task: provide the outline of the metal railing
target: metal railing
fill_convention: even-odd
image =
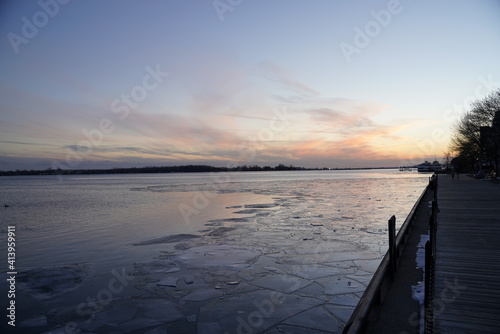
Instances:
[[[438,178],[436,174],[433,176],[433,188],[434,194],[432,202],[432,208],[429,220],[429,241],[426,242],[425,249],[425,267],[424,284],[425,288],[424,303],[424,334],[433,334],[434,314],[434,303],[435,281],[436,242],[437,223],[438,205],[437,200]]]

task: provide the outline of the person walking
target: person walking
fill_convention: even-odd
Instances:
[[[451,175],[453,181],[455,177],[455,168],[453,165],[451,168]]]

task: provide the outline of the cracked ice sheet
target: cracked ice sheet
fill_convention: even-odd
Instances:
[[[339,319],[344,323],[348,322],[353,312],[354,312],[355,306],[350,306],[352,307],[346,306],[342,306],[330,304],[326,304],[325,307],[329,312]]]
[[[117,326],[122,323],[124,323],[128,321],[134,317],[138,310],[138,307],[123,307],[125,308],[114,309],[100,312],[96,314],[93,320],[97,323],[102,325]]]
[[[208,245],[191,248],[183,252],[176,253],[171,259],[181,262],[187,266],[192,267],[206,268],[209,267],[221,267],[231,269],[238,269],[250,267],[258,258],[261,254],[261,251],[251,248],[226,245]]]
[[[261,287],[276,291],[283,293],[290,293],[300,289],[312,283],[312,281],[300,278],[295,276],[289,275],[268,275],[264,277],[256,280],[252,282],[252,284]]]
[[[195,290],[190,293],[186,296],[180,299],[183,301],[203,301],[215,298],[217,298],[223,295],[223,292],[219,290],[208,288],[206,289],[201,289]]]
[[[218,334],[226,331],[231,333],[235,332],[244,332],[248,333],[261,332],[277,324],[294,315],[319,305],[324,302],[317,299],[292,295],[285,295],[275,291],[263,290],[246,294],[230,296],[226,298],[201,306],[198,327],[198,331],[207,334]],[[218,326],[213,325],[215,322]]]
[[[366,287],[354,280],[349,278],[340,277],[336,278],[327,278],[317,279],[316,281],[324,287],[324,293],[328,295],[333,295],[350,294],[358,292],[364,292]]]
[[[137,303],[137,306],[139,306],[138,315],[165,323],[170,322],[181,319],[184,317],[182,313],[180,313],[177,306],[173,303],[167,300],[161,298],[159,299],[144,299]]]
[[[290,270],[293,274],[302,278],[312,280],[325,277],[350,274],[354,274],[355,270],[354,268],[346,269],[338,268],[318,265],[313,263],[308,265],[297,265],[291,266]]]
[[[179,310],[177,305],[163,298],[149,298],[137,298],[120,300],[116,300],[112,305],[112,309],[102,311],[95,314],[95,317],[91,323],[91,327],[84,323],[80,324],[80,328],[95,330],[100,333],[105,327],[107,332],[112,328],[119,332],[127,332],[136,329],[145,329],[182,319],[184,316]]]
[[[363,245],[360,245],[347,242],[343,240],[331,238],[324,241],[320,240],[310,242],[302,240],[302,242],[296,245],[293,249],[294,252],[298,254],[311,254],[317,257],[323,262],[327,262],[328,256],[333,253],[334,254],[342,252],[359,252],[364,250],[367,248]]]
[[[285,324],[298,326],[322,331],[335,332],[335,333],[340,331],[339,323],[324,307],[320,306],[307,310],[288,319],[283,323]]]
[[[321,263],[325,265],[335,264],[347,261],[358,260],[374,260],[380,262],[379,254],[375,254],[371,252],[338,252],[340,253],[335,253],[317,256],[317,258],[321,258]],[[308,254],[306,255],[287,256],[278,260],[278,264],[279,263],[294,265],[301,265],[311,263],[311,259],[315,259],[315,254]]]
[[[359,268],[357,269],[366,272],[375,273],[375,272],[379,266],[381,261],[380,259],[375,259],[377,260],[353,260],[354,264]]]

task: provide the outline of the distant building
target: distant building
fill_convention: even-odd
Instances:
[[[493,167],[497,173],[498,177],[500,158],[500,110],[495,112],[495,114],[491,126],[481,127],[480,130],[480,144],[482,153],[481,161],[482,160]]]

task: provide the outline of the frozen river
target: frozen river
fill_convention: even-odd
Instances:
[[[17,326],[23,326],[23,333],[58,332],[79,332],[182,333],[278,333],[284,331],[301,333],[340,332],[387,249],[387,220],[395,214],[400,226],[427,183],[429,176],[394,170],[372,170],[368,171],[306,171],[125,175],[65,176],[4,177],[0,179],[1,235],[3,245],[7,238],[7,226],[16,226]],[[2,258],[7,258],[6,247],[1,247]],[[6,268],[2,267],[2,275],[6,276]]]

